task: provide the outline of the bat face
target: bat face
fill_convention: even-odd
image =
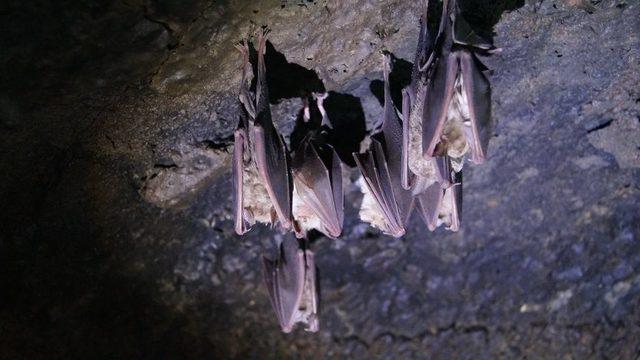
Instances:
[[[372,136],[370,149],[363,154],[354,154],[356,164],[361,173],[362,177],[359,183],[363,196],[360,212],[360,218],[389,235],[400,238],[405,232],[405,225],[408,220],[413,204],[413,195],[402,186],[404,177],[402,173],[402,165],[405,158],[402,146],[404,136],[402,124],[397,112],[392,103],[389,81],[389,74],[391,70],[391,58],[385,54],[384,61],[384,100],[383,117],[380,132]]]
[[[258,76],[255,94],[249,90],[249,84],[252,73],[247,42],[237,46],[243,57],[242,80],[239,97],[242,106],[238,128],[234,134],[233,174],[235,230],[240,235],[248,231],[255,222],[274,224],[278,222],[284,230],[291,229],[291,201],[290,174],[285,143],[273,124],[271,118],[266,81],[264,59],[264,52],[266,44],[266,33],[258,32]]]
[[[314,255],[311,251],[301,249],[297,240],[288,236],[280,245],[279,257],[274,260],[263,258],[263,278],[268,291],[271,302],[283,332],[290,333],[297,322],[305,324],[305,330],[313,332],[317,331],[319,327],[318,312],[318,304],[316,284],[316,272]]]

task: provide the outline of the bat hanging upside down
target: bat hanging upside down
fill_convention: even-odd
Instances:
[[[232,172],[234,189],[235,231],[241,235],[247,232],[255,222],[274,224],[278,221],[282,229],[287,230],[291,229],[291,202],[290,173],[288,165],[288,155],[285,143],[272,121],[266,81],[264,55],[266,44],[266,32],[259,31],[258,36],[258,57],[256,90],[255,94],[250,91],[249,86],[252,75],[251,65],[249,61],[249,47],[246,41],[237,46],[243,58],[242,77],[239,98],[241,104],[240,121],[234,135],[234,146]]]
[[[342,233],[343,213],[343,181],[341,163],[333,148],[323,140],[329,124],[322,103],[327,94],[313,94],[322,117],[321,128],[313,130],[297,148],[291,162],[284,140],[273,124],[268,99],[264,53],[266,45],[266,31],[258,34],[258,74],[255,94],[250,91],[249,85],[252,74],[247,40],[238,46],[243,58],[242,77],[239,99],[242,105],[239,124],[234,136],[233,170],[235,230],[240,235],[245,234],[256,221],[279,226],[283,231],[294,230],[299,237],[305,237],[308,230],[317,229],[333,239]],[[310,114],[307,103],[303,113]]]
[[[462,197],[462,179],[461,172],[466,154],[471,153],[470,161],[479,165],[484,161],[487,146],[492,130],[489,81],[485,73],[487,69],[479,60],[475,53],[490,54],[500,50],[476,34],[462,16],[456,0],[444,0],[438,33],[433,36],[427,25],[428,1],[425,1],[411,83],[403,92],[403,109],[402,184],[405,189],[410,189],[418,199],[420,212],[430,230],[442,224],[454,232],[459,229]]]
[[[314,253],[309,250],[302,248],[298,240],[288,235],[279,246],[279,256],[274,260],[263,257],[263,275],[270,299],[283,332],[290,333],[296,323],[302,323],[306,325],[305,330],[315,332],[319,329],[318,308],[318,296],[316,284],[317,280]]]

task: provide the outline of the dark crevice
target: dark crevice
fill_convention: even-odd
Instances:
[[[613,120],[614,119],[612,119],[605,121],[605,122],[591,128],[587,129],[587,133],[590,133],[598,131],[603,129],[607,127],[612,124]]]
[[[169,169],[176,168],[179,166],[172,161],[173,160],[168,160],[166,161],[163,159],[161,159],[152,166],[156,169]]]
[[[199,142],[199,144],[202,148],[218,151],[228,151],[229,147],[233,144],[233,136],[229,136],[229,137],[218,140],[207,139]]]

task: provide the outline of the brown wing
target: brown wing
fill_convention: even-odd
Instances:
[[[252,136],[254,140],[254,155],[258,170],[264,181],[265,187],[276,211],[279,220],[283,228],[287,230],[291,228],[291,198],[290,175],[287,160],[287,151],[284,141],[273,125],[268,98],[268,91],[266,79],[266,71],[264,57],[267,29],[258,31],[258,72],[256,90],[256,114],[255,125],[252,129]]]
[[[455,53],[449,53],[443,58],[438,60],[434,70],[433,76],[428,85],[423,113],[422,129],[423,155],[429,157],[433,156],[435,148],[439,141],[447,116],[450,103],[453,95],[455,82],[458,70],[458,60]]]
[[[258,30],[258,57],[256,89],[256,118],[263,112],[268,112],[269,114],[268,120],[271,121],[270,111],[268,89],[266,77],[266,69],[264,57],[266,47],[266,43],[268,31],[267,29]],[[268,119],[264,118],[262,119],[266,120]]]
[[[469,108],[471,130],[468,134],[467,139],[471,149],[471,161],[478,164],[483,162],[485,158],[486,150],[491,134],[492,129],[491,122],[491,93],[490,84],[474,56],[470,52],[462,50],[459,55],[464,88],[468,100]]]
[[[396,237],[404,236],[405,230],[403,224],[403,220],[398,210],[391,184],[389,171],[381,143],[377,139],[372,139],[370,150],[362,154],[354,154],[354,158],[358,167],[369,190],[381,210],[387,226],[389,235]]]
[[[253,75],[251,65],[249,61],[249,50],[247,41],[244,41],[234,47],[241,53],[242,59],[242,76],[239,94],[239,99],[245,110],[253,120],[256,118],[255,100],[249,89],[249,84],[251,76]],[[247,119],[245,117],[243,126],[246,128],[246,123]]]
[[[450,157],[446,155],[444,156],[436,156],[432,158],[436,171],[436,179],[437,181],[443,189],[450,187],[452,185],[451,174],[452,173],[451,162]]]
[[[409,127],[410,119],[411,97],[409,94],[410,90],[406,88],[402,90],[403,105],[402,103],[402,137],[401,170],[401,181],[402,187],[406,190],[411,189],[413,182],[413,175],[409,170],[409,157],[410,135],[410,125]]]
[[[418,206],[419,212],[430,231],[434,231],[438,225],[438,219],[444,195],[444,191],[438,183],[435,183],[430,186],[421,194],[417,195],[419,207]]]
[[[287,151],[283,140],[273,126],[262,127],[257,125],[252,128],[254,143],[253,153],[258,170],[263,180],[271,201],[275,209],[279,220],[283,228],[287,230],[291,228],[291,196],[290,175],[287,160]]]
[[[389,187],[386,191],[392,192],[394,198],[400,220],[403,228],[409,218],[413,202],[413,197],[410,191],[405,188],[403,180],[403,172],[408,171],[404,166],[405,161],[408,161],[403,152],[408,150],[403,150],[404,136],[402,122],[394,105],[392,99],[389,78],[392,66],[390,55],[385,55],[383,59],[384,89],[383,121],[382,126],[382,131],[384,138],[384,156],[389,172]]]
[[[294,315],[299,309],[304,289],[305,281],[305,262],[303,250],[299,249],[298,241],[291,237],[286,237],[280,246],[280,257],[274,261],[264,257],[263,260],[263,278],[268,291],[271,302],[278,319],[283,332],[287,333],[291,331],[295,322]]]
[[[315,146],[310,137],[307,137],[300,146],[293,163],[293,173],[297,194],[302,200],[321,220],[323,229],[319,229],[329,236],[335,238],[342,233],[343,212],[342,177],[340,164],[334,149],[328,146],[321,149]],[[323,160],[320,152],[328,152],[327,161]]]
[[[344,221],[344,192],[343,185],[342,162],[339,157],[336,151],[332,148],[331,170],[330,174],[331,178],[334,201],[338,223],[340,226],[340,230],[342,230],[342,225]]]
[[[438,183],[434,183],[423,192],[417,196],[419,205],[419,211],[429,230],[434,231],[441,222],[445,225],[447,229],[455,232],[459,230],[461,214],[462,196],[462,190],[460,182],[455,184],[444,190]],[[444,213],[445,209],[449,209]]]

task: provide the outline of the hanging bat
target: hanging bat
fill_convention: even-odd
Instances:
[[[294,226],[297,236],[304,237],[309,229],[317,229],[333,239],[341,235],[344,215],[344,203],[343,180],[341,162],[335,150],[326,143],[327,132],[330,131],[322,102],[327,95],[314,94],[318,109],[322,117],[320,128],[312,130],[302,141],[295,153],[292,164],[293,184],[294,188],[293,197],[293,208]],[[309,111],[308,102],[303,113],[310,118],[311,111]]]
[[[263,277],[272,304],[283,332],[287,333],[291,332],[295,324],[300,322],[306,325],[305,331],[315,332],[319,329],[318,308],[318,293],[316,287],[317,283],[314,253],[309,250],[301,249],[297,239],[287,236],[279,247],[279,255],[277,259],[271,260],[265,257],[263,259]]]
[[[249,56],[248,42],[245,41],[236,47],[242,55],[242,81],[239,94],[241,109],[239,125],[234,135],[233,163],[232,167],[235,226],[236,233],[241,235],[248,231],[255,222],[274,224],[278,221],[283,230],[291,229],[291,201],[290,174],[285,143],[272,122],[266,81],[264,56],[267,30],[258,32],[258,55],[257,78],[255,94],[250,91],[249,85],[252,72]]]
[[[462,169],[465,154],[471,151],[471,162],[480,163],[484,161],[488,141],[491,131],[490,106],[490,84],[484,73],[486,69],[475,55],[476,52],[491,53],[498,51],[490,43],[477,35],[461,15],[456,0],[444,0],[443,10],[437,35],[433,36],[426,27],[428,3],[426,0],[421,19],[421,26],[411,85],[403,91],[403,187],[412,189],[414,194],[418,194],[437,180],[437,172],[432,157],[447,156],[451,158],[451,165],[456,172]]]
[[[371,138],[371,144],[369,150],[362,154],[354,153],[356,164],[362,175],[359,185],[364,195],[360,211],[361,219],[391,236],[400,237],[405,233],[405,226],[410,215],[413,204],[413,197],[410,191],[403,188],[401,171],[402,163],[402,143],[403,137],[402,124],[397,111],[392,102],[389,80],[389,74],[391,70],[391,60],[389,55],[385,54],[383,59],[384,87],[384,95],[383,116],[380,128]]]
[[[430,66],[424,107],[422,117],[422,145],[423,155],[427,157],[447,155],[453,158],[460,158],[470,151],[471,155],[470,161],[479,165],[485,160],[486,149],[491,133],[490,82],[483,72],[487,69],[474,54],[481,53],[489,54],[498,51],[491,43],[477,35],[461,15],[456,0],[444,0],[442,17],[434,51],[434,60]],[[462,162],[458,161],[456,172],[461,169]]]

